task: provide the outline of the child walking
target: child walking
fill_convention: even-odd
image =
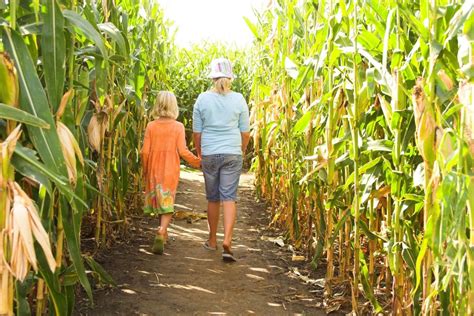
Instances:
[[[200,159],[188,150],[185,139],[185,130],[183,124],[175,120],[179,115],[176,97],[172,92],[166,91],[160,91],[157,97],[157,100],[151,113],[151,115],[154,120],[148,124],[146,128],[143,146],[141,153],[145,183],[145,213],[151,213],[158,214],[160,218],[160,224],[152,247],[152,251],[157,254],[163,254],[165,242],[167,238],[167,229],[172,217],[174,210],[174,201],[179,179],[180,169],[180,156],[193,167],[200,168]]]

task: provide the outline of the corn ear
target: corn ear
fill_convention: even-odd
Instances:
[[[423,89],[423,84],[422,80],[418,80],[417,84],[414,89],[413,96],[413,105],[416,127],[417,145],[422,156],[425,162],[427,162],[429,166],[432,166],[436,158],[436,148],[435,144],[436,134],[436,123],[433,111],[431,111],[427,104],[426,96]]]
[[[69,100],[73,94],[74,92],[74,90],[72,89],[70,90],[64,94],[62,98],[58,109],[56,115],[56,120],[59,121],[64,113],[66,106],[67,105]]]
[[[54,272],[56,268],[56,263],[53,257],[48,235],[43,227],[35,206],[28,196],[16,182],[10,182],[9,187],[10,191],[13,196],[13,204],[8,218],[6,227],[9,232],[12,252],[11,255],[10,266],[12,273],[18,280],[23,281],[26,277],[28,273],[30,265],[36,271],[38,271],[37,260],[34,248],[34,238],[39,243],[46,257],[50,269]]]
[[[37,265],[37,260],[34,248],[34,243],[27,209],[24,200],[16,193],[14,193],[14,200],[10,215],[9,227],[11,231],[12,251],[10,264],[12,273],[18,280],[23,281],[26,277],[29,270],[30,263],[32,267],[36,272],[38,270]]]
[[[460,103],[464,105],[462,112],[464,125],[464,136],[469,146],[469,150],[474,157],[474,84],[466,81],[466,82],[461,83],[458,93]]]
[[[2,103],[16,107],[18,107],[19,93],[19,85],[17,73],[13,63],[6,52],[2,52],[4,53],[0,53],[0,82],[2,83],[2,87],[0,90],[0,103]]]
[[[16,181],[14,184],[17,189],[19,193],[23,198],[26,203],[26,206],[28,210],[28,213],[31,226],[31,229],[36,240],[43,250],[43,251],[46,256],[46,260],[48,261],[48,266],[53,273],[56,269],[57,265],[52,252],[48,234],[44,228],[35,206],[27,194],[23,191]]]
[[[454,83],[452,79],[448,76],[444,70],[445,69],[440,69],[437,74],[439,78],[443,83],[447,90],[450,91],[454,88]]]
[[[68,128],[61,122],[57,122],[57,130],[59,137],[61,141],[61,148],[65,159],[68,172],[69,179],[71,184],[75,185],[77,179],[76,154],[81,164],[84,164],[82,153],[78,144],[74,136]]]
[[[100,152],[101,137],[100,126],[96,114],[94,114],[91,118],[91,119],[88,126],[88,139],[91,146],[94,151]]]
[[[392,119],[393,113],[392,108],[390,103],[386,101],[384,97],[380,94],[377,95],[377,96],[379,100],[380,106],[382,110],[386,123],[389,129],[393,132],[392,127]]]
[[[88,126],[88,136],[89,142],[93,150],[100,152],[101,146],[102,141],[104,137],[108,122],[108,114],[102,110],[101,112],[95,113],[92,116]]]

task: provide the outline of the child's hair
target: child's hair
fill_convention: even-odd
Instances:
[[[222,77],[214,79],[214,89],[220,94],[224,94],[228,93],[231,89],[231,79],[226,77]]]
[[[166,117],[176,119],[179,114],[179,110],[177,104],[177,100],[175,96],[172,92],[168,91],[160,91],[157,96],[155,104],[150,114],[152,118]]]

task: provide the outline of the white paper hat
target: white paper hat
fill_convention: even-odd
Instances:
[[[208,77],[213,79],[218,78],[224,77],[232,79],[235,77],[232,70],[232,65],[230,61],[228,59],[224,58],[219,58],[212,60],[212,61],[210,65],[210,72],[208,76]]]

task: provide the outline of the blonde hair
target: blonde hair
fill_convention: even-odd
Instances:
[[[177,103],[177,99],[173,93],[169,91],[160,91],[157,96],[155,104],[150,114],[152,118],[157,119],[155,118],[166,117],[175,119],[179,116],[179,111]]]
[[[220,94],[224,94],[228,93],[231,89],[231,85],[232,81],[230,78],[225,77],[222,77],[214,79],[214,89]]]

